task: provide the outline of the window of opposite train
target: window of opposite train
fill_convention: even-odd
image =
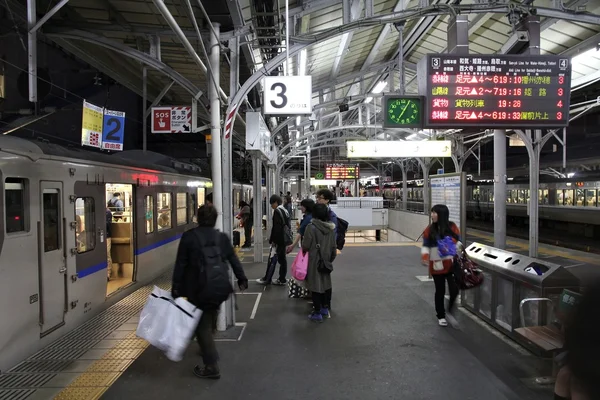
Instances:
[[[11,233],[23,232],[28,231],[26,218],[25,195],[27,180],[18,178],[7,178],[5,181],[5,194],[4,192],[5,208],[6,232]]]

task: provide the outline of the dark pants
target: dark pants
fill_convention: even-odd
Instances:
[[[244,227],[245,241],[243,246],[246,247],[250,247],[251,245],[252,226],[252,222],[251,221],[247,221],[244,223]]]
[[[453,306],[458,295],[459,290],[452,273],[447,274],[433,275],[435,286],[435,306],[437,317],[438,319],[445,318],[446,312],[445,313],[444,301],[445,297],[446,287],[445,283],[448,282],[448,285],[450,294],[450,298],[448,306],[448,312],[452,313]]]
[[[312,296],[313,306],[315,311],[318,312],[323,308],[331,309],[330,308],[332,290],[328,289],[323,293],[311,292]]]
[[[218,310],[209,310],[203,312],[202,316],[196,329],[196,338],[201,350],[204,365],[216,365],[219,359],[219,357],[214,340],[213,334],[216,327],[216,322]]]
[[[280,265],[279,272],[279,280],[283,282],[284,281],[286,280],[287,272],[286,246],[282,244],[283,245],[278,244],[276,248],[277,258],[278,261]]]

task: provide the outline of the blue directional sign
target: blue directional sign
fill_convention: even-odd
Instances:
[[[101,148],[106,150],[119,151],[123,151],[125,118],[125,112],[108,110],[104,110],[102,140]]]
[[[444,174],[444,170],[443,168],[441,169],[437,169],[437,174]]]

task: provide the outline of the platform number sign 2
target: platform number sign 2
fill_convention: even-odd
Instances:
[[[312,113],[312,76],[269,76],[265,77],[264,94],[264,114],[295,115],[307,115]]]
[[[125,118],[125,113],[117,111],[105,110],[104,113],[102,140],[102,149],[116,151],[123,151]]]

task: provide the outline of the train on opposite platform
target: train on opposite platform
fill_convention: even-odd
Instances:
[[[0,313],[3,319],[0,328],[0,371],[4,371],[152,280],[173,266],[179,239],[183,232],[195,226],[195,211],[212,189],[213,182],[196,166],[179,162],[153,152],[130,151],[109,155],[6,136],[0,136],[0,177],[3,193],[0,197],[0,279],[3,284],[0,293]],[[240,200],[250,201],[253,197],[253,186],[235,183],[233,187],[231,211],[237,209]],[[267,196],[264,186],[259,200]]]
[[[541,226],[554,230],[589,238],[600,238],[600,175],[596,171],[587,173],[580,173],[570,178],[559,178],[549,175],[541,175],[537,199],[539,206],[539,218]],[[493,221],[494,199],[493,181],[467,179],[467,220]],[[507,220],[510,225],[519,226],[528,224],[528,205],[531,199],[528,177],[516,177],[508,179],[507,188]],[[382,193],[376,185],[365,187],[368,196],[382,195],[394,207],[401,207],[403,189],[401,182],[385,182]],[[407,206],[409,211],[423,212],[423,190],[424,180],[411,180],[406,183],[408,187]]]

